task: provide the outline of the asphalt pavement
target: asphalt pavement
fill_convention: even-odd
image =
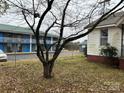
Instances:
[[[36,53],[31,53],[27,54],[29,53],[24,53],[18,54],[15,53],[11,54],[7,54],[8,58],[8,61],[20,60],[29,59],[33,59],[37,58]],[[81,53],[77,51],[76,51],[62,51],[59,56],[60,57],[64,57],[68,56],[77,55]],[[51,55],[53,54],[52,52]]]

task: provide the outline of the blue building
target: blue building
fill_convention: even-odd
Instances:
[[[21,52],[34,52],[36,49],[36,41],[31,30],[28,28],[21,27],[8,25],[2,24],[0,24],[0,49],[3,50],[3,51],[9,53],[7,52],[12,52],[16,51]],[[54,40],[58,39],[57,38],[57,36],[50,34],[49,34],[47,38],[47,42],[48,46],[54,42]],[[43,44],[43,42],[42,37],[44,33],[41,33],[41,44]],[[55,48],[51,48],[51,51],[55,50],[53,49]]]

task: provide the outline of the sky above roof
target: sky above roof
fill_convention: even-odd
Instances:
[[[9,24],[17,26],[28,27],[28,26],[25,22],[22,17],[22,15],[13,13],[12,12],[11,10],[8,11],[12,13],[6,13],[3,15],[1,15],[0,19],[0,23],[3,24]],[[111,0],[113,5],[115,5],[113,4],[119,1],[117,0]],[[93,0],[89,0],[89,2],[92,3],[92,1]],[[86,8],[84,12],[88,10],[89,9],[87,9]],[[86,0],[79,0],[82,1],[88,1]],[[83,40],[85,39],[88,37],[84,37]],[[65,32],[69,34],[71,32]],[[73,32],[75,31],[70,31]],[[82,41],[82,40],[78,40],[81,41]],[[97,1],[98,0],[96,0],[96,1]],[[70,6],[70,8],[71,8],[71,7]],[[91,1],[91,2],[90,2],[90,1]]]

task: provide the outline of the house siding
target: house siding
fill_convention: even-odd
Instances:
[[[96,29],[88,35],[88,39],[87,52],[88,55],[100,55],[100,29]],[[118,50],[118,56],[121,56],[121,29],[117,27],[109,27],[108,30],[108,43],[113,46],[117,48]]]
[[[112,28],[108,28],[108,43],[113,46],[117,48],[118,50],[118,56],[121,56],[121,29],[117,27],[110,27]]]
[[[100,39],[100,29],[96,29],[88,35],[87,49],[88,56],[89,55],[99,55],[99,51]]]

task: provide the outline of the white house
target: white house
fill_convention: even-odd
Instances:
[[[124,57],[124,11],[123,11],[112,15],[108,18],[102,22],[88,35],[87,48],[87,52],[88,58],[92,60],[93,59],[98,59],[96,58],[100,56],[100,48],[102,45],[106,45],[108,43],[113,46],[117,48],[118,50],[118,56],[120,57]],[[89,30],[92,25],[91,23],[88,27]]]

